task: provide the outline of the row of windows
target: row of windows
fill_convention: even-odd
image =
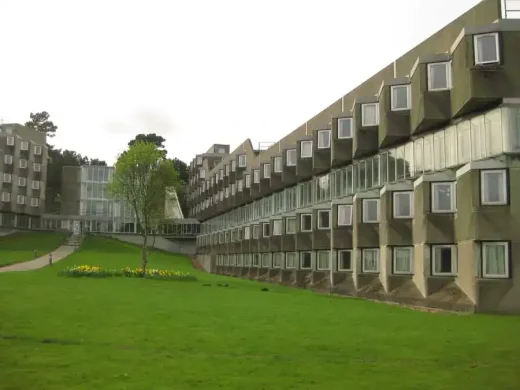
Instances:
[[[30,203],[31,207],[39,207],[40,202],[39,198],[31,198],[27,197],[23,195],[17,195],[16,199],[16,203],[19,205],[24,205],[28,203],[26,202],[30,199]],[[11,202],[11,194],[7,192],[2,192],[1,195],[1,201],[4,202]]]
[[[287,252],[217,255],[217,265],[274,268],[298,269],[308,270],[312,269],[321,270],[331,270],[331,251],[303,251],[299,252]],[[488,278],[510,278],[510,251],[508,242],[481,242],[481,249],[482,269],[481,276]],[[431,250],[431,264],[430,273],[434,276],[456,276],[458,271],[457,246],[450,244],[444,245],[432,245]],[[414,274],[414,247],[392,247],[392,274]],[[380,248],[366,248],[360,250],[361,258],[361,273],[380,273]],[[337,271],[353,271],[353,249],[336,250]]]
[[[7,165],[12,165],[13,163],[13,156],[11,155],[5,155],[4,158],[4,163]],[[19,168],[26,169],[28,166],[28,161],[25,159],[20,159],[19,162]],[[39,163],[33,163],[33,169],[36,173],[41,171],[41,164]]]
[[[29,142],[27,141],[21,141],[20,144],[20,150],[24,151],[28,151],[29,149]],[[40,145],[37,145],[33,146],[33,153],[36,155],[41,155],[42,153],[42,146]],[[6,140],[6,144],[9,146],[14,146],[15,144],[15,137],[13,136],[8,136]]]
[[[12,183],[12,175],[8,173],[4,173],[2,177],[3,181],[3,183]],[[23,177],[18,177],[18,186],[23,187],[27,186],[27,178]],[[41,189],[40,188],[41,182],[36,180],[32,180],[32,189],[37,190]]]

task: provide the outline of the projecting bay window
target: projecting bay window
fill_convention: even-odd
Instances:
[[[305,269],[303,270],[312,269],[312,252],[305,251],[307,252],[300,252],[300,269]]]
[[[274,160],[274,172],[276,173],[278,173],[282,172],[283,166],[283,164],[282,157],[275,157]]]
[[[371,127],[379,125],[379,103],[369,103],[361,105],[362,125],[364,127]]]
[[[318,149],[329,149],[331,144],[331,131],[329,130],[321,130],[319,131],[318,132]]]
[[[396,111],[411,110],[411,87],[408,83],[408,85],[403,85],[391,86],[391,111]]]
[[[338,205],[338,226],[351,226],[352,224],[352,205]]]
[[[409,191],[405,192],[393,192],[393,217],[396,219],[408,219],[413,218],[414,214],[413,201],[414,203],[413,191]]]
[[[499,35],[496,31],[495,33],[481,34],[474,36],[474,43],[475,65],[481,65],[496,64],[500,63],[500,50]]]
[[[297,158],[296,149],[290,149],[286,151],[286,165],[289,166],[296,166],[296,162]]]
[[[413,261],[414,247],[394,247],[393,250],[393,274],[413,274]]]
[[[312,232],[312,214],[301,214],[301,221],[300,232]]]
[[[506,205],[508,201],[507,174],[507,170],[481,170],[481,201],[483,205]]]
[[[438,182],[431,184],[431,191],[432,195],[431,198],[432,202],[431,209],[433,213],[454,213],[456,210],[456,182]]]
[[[363,199],[362,207],[363,223],[379,223],[380,214],[379,209],[379,199]]]
[[[457,274],[457,249],[456,245],[433,245],[432,248],[432,275],[437,276],[451,276]]]
[[[303,158],[311,158],[312,156],[312,147],[313,141],[307,140],[309,141],[301,141],[301,152],[300,157]]]
[[[427,65],[428,89],[430,91],[439,91],[450,90],[452,87],[452,83],[451,62],[443,62],[439,63],[431,63]]]
[[[509,278],[510,270],[510,263],[509,242],[483,242],[481,251],[482,255],[482,276],[485,278]]]
[[[338,139],[347,139],[352,138],[352,118],[342,118],[338,119],[338,129],[337,131]]]
[[[339,250],[338,253],[338,270],[341,271],[352,271],[352,250]]]
[[[366,273],[379,273],[379,249],[373,248],[362,249],[362,271]]]

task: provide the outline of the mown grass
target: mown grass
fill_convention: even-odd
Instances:
[[[66,235],[61,233],[49,232],[30,231],[28,232],[19,232],[6,236],[0,237],[0,266],[3,266],[33,260],[35,256],[34,252],[36,249],[38,257],[43,256],[51,252],[60,246],[66,240]]]
[[[199,278],[198,282],[175,282],[125,278],[64,278],[57,275],[61,268],[72,265],[88,264],[116,268],[139,266],[139,249],[133,246],[106,239],[91,237],[77,253],[53,266],[32,272],[0,274],[0,386],[1,390],[136,389],[339,389],[518,389],[520,384],[520,339],[517,335],[520,328],[520,318],[481,315],[469,316],[424,313],[361,300],[334,298],[306,291],[267,284],[269,291],[261,291],[265,284],[206,274],[194,270],[187,259],[159,252],[152,254],[149,267],[193,272]]]

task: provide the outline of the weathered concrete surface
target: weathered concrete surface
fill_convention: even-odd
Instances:
[[[0,272],[28,271],[38,269],[49,265],[49,254],[47,254],[34,260],[14,264],[0,268]],[[75,251],[75,246],[64,245],[51,252],[53,256],[53,263],[59,262],[61,260],[65,258]]]

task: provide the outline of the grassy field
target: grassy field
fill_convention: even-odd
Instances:
[[[334,298],[306,291],[267,284],[269,291],[261,291],[265,284],[206,274],[193,270],[186,259],[162,253],[153,253],[150,267],[190,271],[199,278],[199,282],[176,282],[123,278],[101,279],[76,279],[57,276],[58,270],[69,265],[91,264],[115,268],[139,266],[139,253],[136,247],[101,238],[89,238],[77,253],[50,268],[24,273],[0,274],[0,390],[125,389],[161,390],[180,389],[395,389],[484,389],[517,390],[520,385],[520,356],[520,317],[468,316],[424,313],[361,300]],[[230,287],[217,287],[227,283]]]
[[[64,242],[67,235],[53,232],[42,232],[33,231],[29,232],[19,232],[8,236],[0,237],[0,266],[3,266],[35,259],[34,258],[34,250],[38,250],[38,255],[42,256],[49,253],[57,248]]]

